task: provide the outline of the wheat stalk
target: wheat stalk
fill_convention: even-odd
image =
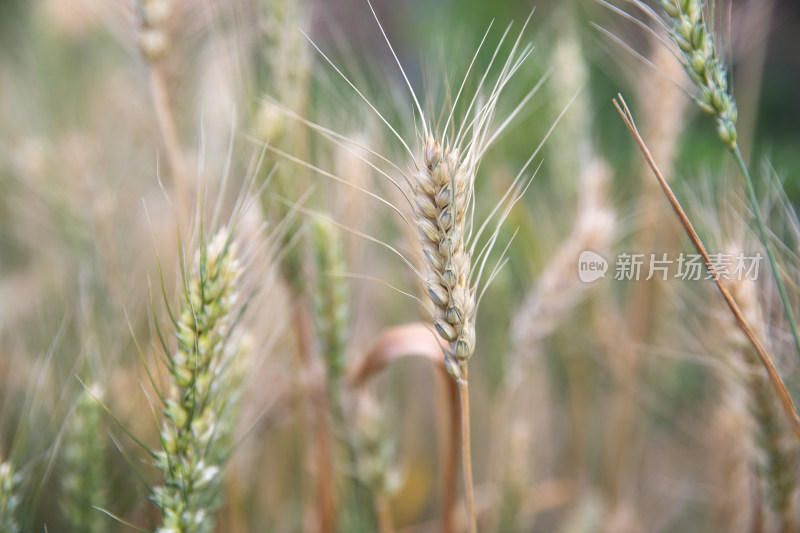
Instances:
[[[479,97],[489,70],[481,79],[464,113],[467,117],[456,130],[453,120],[466,80],[466,76],[452,104],[450,115],[442,129],[433,129],[373,9],[373,15],[402,74],[413,100],[417,112],[418,150],[412,150],[411,146],[366,97],[316,45],[312,44],[327,62],[365,102],[398,140],[413,163],[414,172],[411,179],[386,157],[377,156],[401,174],[410,189],[405,189],[385,172],[378,170],[401,190],[413,211],[419,250],[426,260],[423,274],[393,247],[386,245],[412,267],[424,285],[433,310],[432,316],[437,333],[446,343],[444,350],[445,367],[458,383],[461,407],[462,455],[469,529],[472,533],[477,530],[471,462],[469,401],[467,364],[476,349],[475,319],[481,292],[477,289],[483,281],[484,270],[490,254],[498,238],[499,227],[529,183],[522,178],[539,149],[529,159],[518,174],[503,199],[477,228],[473,227],[475,184],[478,167],[485,152],[539,87],[534,87],[504,122],[494,127],[493,120],[501,92],[532,50],[530,45],[520,47],[521,31],[489,95],[484,100]],[[486,245],[478,250],[476,244],[493,219],[498,223]],[[384,199],[364,191],[388,205],[410,225],[400,209]],[[331,139],[343,138],[333,132],[311,125]],[[306,164],[310,168],[343,183],[348,182]],[[501,262],[487,275],[490,282],[501,266]],[[502,38],[492,60],[499,52]]]
[[[168,83],[164,69],[163,61],[171,46],[168,26],[174,10],[174,0],[138,0],[139,29],[138,38],[139,48],[143,58],[147,61],[149,68],[149,80],[154,114],[158,124],[164,145],[166,157],[169,165],[175,194],[179,220],[185,225],[189,223],[189,176],[178,129],[170,99]]]
[[[774,252],[769,231],[763,218],[753,181],[738,144],[736,124],[738,114],[735,101],[728,89],[726,71],[717,51],[713,33],[708,26],[702,0],[661,0],[660,4],[666,16],[666,23],[656,19],[667,32],[678,51],[678,55],[687,73],[700,92],[694,98],[700,110],[715,118],[719,139],[728,147],[744,179],[751,208],[754,214],[761,241],[765,249],[773,276],[793,338],[797,354],[800,355],[800,333],[792,306]]]
[[[800,441],[800,418],[792,398],[787,389],[771,357],[749,324],[727,286],[722,281],[704,246],[692,224],[651,155],[637,129],[630,111],[622,96],[618,94],[619,102],[615,99],[613,103],[657,179],[686,233],[696,250],[700,254],[707,269],[741,329],[755,349],[762,364],[766,368],[771,386],[780,402],[785,416],[789,423],[796,438]]]

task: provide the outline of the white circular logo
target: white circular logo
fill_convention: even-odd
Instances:
[[[586,250],[581,253],[578,259],[578,275],[581,281],[586,283],[590,283],[605,277],[605,274],[608,269],[608,262],[600,255],[590,250]]]

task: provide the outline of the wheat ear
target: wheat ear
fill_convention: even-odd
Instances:
[[[664,27],[679,51],[679,57],[686,71],[699,90],[695,100],[700,109],[716,119],[719,138],[730,150],[745,181],[749,202],[755,218],[762,244],[765,249],[773,276],[792,335],[797,353],[800,357],[800,334],[792,305],[789,299],[771,242],[771,237],[763,217],[753,182],[737,141],[736,121],[738,116],[736,104],[728,89],[726,72],[717,52],[713,34],[709,29],[704,14],[703,3],[699,0],[661,0],[660,5],[668,17]]]
[[[153,489],[152,499],[162,511],[163,524],[158,533],[204,533],[212,531],[214,526],[213,513],[220,503],[221,467],[231,450],[227,441],[232,431],[231,408],[237,397],[242,377],[235,364],[241,348],[232,338],[232,329],[239,317],[241,306],[237,289],[240,268],[233,245],[225,232],[221,232],[209,243],[200,243],[191,270],[186,274],[184,296],[181,312],[175,321],[178,349],[168,355],[169,387],[165,394],[164,421],[161,431],[162,450],[156,453],[156,466],[165,473],[165,485]]]
[[[316,282],[311,295],[314,302],[314,313],[318,352],[325,362],[327,378],[327,406],[330,417],[323,422],[331,424],[334,434],[338,435],[345,448],[355,475],[351,476],[343,499],[345,512],[340,513],[339,528],[360,529],[371,527],[365,513],[368,507],[366,489],[372,487],[363,483],[360,474],[362,462],[371,459],[362,455],[358,443],[347,424],[343,400],[342,379],[347,362],[347,355],[350,326],[350,300],[346,277],[342,275],[346,270],[343,244],[338,230],[328,219],[318,219],[314,221],[313,236],[314,264],[316,272]]]
[[[792,499],[797,485],[793,469],[795,456],[786,437],[790,437],[767,378],[759,364],[757,354],[738,330],[731,340],[734,348],[738,351],[745,369],[743,377],[748,393],[750,412],[755,423],[753,438],[754,444],[760,453],[760,473],[765,483],[767,503],[781,522],[781,530],[787,532],[794,531],[794,519],[792,505]],[[757,287],[752,280],[743,280],[732,283],[731,291],[742,308],[742,312],[759,336],[764,337],[764,320],[757,296]]]
[[[450,349],[446,355],[447,370],[457,379],[463,379],[462,370],[474,352],[475,340],[475,329],[474,322],[476,306],[474,289],[469,286],[469,275],[471,271],[471,258],[466,246],[466,231],[467,209],[473,185],[466,169],[459,159],[458,149],[444,149],[430,136],[424,146],[422,170],[417,175],[417,186],[415,190],[415,215],[420,234],[420,240],[427,263],[426,287],[435,309],[434,324],[439,335],[450,344]]]
[[[458,149],[444,148],[430,136],[426,141],[414,194],[414,210],[421,246],[428,266],[425,283],[434,308],[434,325],[440,337],[450,344],[445,354],[446,370],[457,380],[460,395],[462,436],[462,457],[470,533],[477,532],[471,462],[470,425],[467,362],[474,353],[475,341],[474,319],[476,308],[475,289],[469,286],[469,278],[472,271],[471,258],[466,245],[466,230],[467,212],[474,186],[474,169],[470,169],[460,160]]]
[[[704,246],[692,224],[654,160],[637,129],[630,111],[621,95],[618,95],[619,103],[616,98],[613,103],[650,167],[697,252],[700,254],[707,269],[741,329],[755,349],[762,364],[766,368],[771,386],[780,402],[785,416],[789,423],[796,438],[800,441],[800,420],[794,402],[771,357],[749,324],[728,288],[722,281]]]
[[[18,510],[21,500],[18,492],[21,478],[9,461],[0,462],[0,533],[20,533],[21,529],[18,519]]]
[[[378,167],[372,166],[399,188],[414,212],[414,223],[420,248],[426,264],[424,275],[394,247],[365,235],[396,253],[409,265],[424,284],[433,306],[433,322],[438,335],[448,344],[443,350],[446,369],[458,383],[461,408],[462,457],[469,528],[470,533],[477,530],[472,479],[467,364],[476,349],[475,315],[480,298],[477,288],[482,285],[481,293],[503,265],[502,258],[495,267],[486,270],[487,279],[483,279],[484,269],[499,237],[499,228],[531,181],[525,174],[538,153],[541,144],[523,166],[501,200],[477,228],[473,228],[475,178],[480,161],[488,148],[502,133],[541,85],[537,83],[498,127],[493,124],[499,95],[533,50],[531,45],[521,45],[522,35],[530,19],[526,20],[487,98],[481,98],[485,82],[508,31],[501,38],[485,74],[480,78],[471,99],[459,102],[475,58],[450,106],[449,115],[443,127],[433,130],[434,121],[429,120],[371,4],[371,11],[408,88],[416,109],[418,151],[411,150],[410,145],[375,106],[312,41],[312,45],[375,114],[399,142],[413,162],[413,177],[409,176],[388,158],[373,153],[403,176],[406,188]],[[390,207],[411,226],[400,208],[368,191],[362,191]],[[476,251],[477,244],[486,230],[489,241]],[[347,182],[331,174],[305,165],[339,182]],[[460,111],[464,119],[457,128],[453,120]]]
[[[318,350],[326,363],[329,386],[338,386],[338,382],[346,365],[347,348],[349,327],[349,298],[347,282],[342,276],[346,269],[340,237],[337,229],[328,220],[318,219],[314,221],[313,241],[314,259],[316,270],[316,285],[313,291],[314,315]]]
[[[98,401],[103,397],[101,387],[95,386],[82,390],[67,425],[64,437],[63,460],[65,474],[61,481],[62,501],[62,509],[67,519],[70,530],[91,533],[101,533],[108,530],[107,517],[96,509],[107,508],[106,479],[104,456],[106,452],[107,436],[103,427],[104,409]]]
[[[383,412],[374,397],[363,391],[359,396],[357,402],[356,430],[353,447],[358,451],[359,459],[356,473],[361,482],[371,490],[378,524],[378,532],[383,533],[390,533],[394,530],[392,514],[389,502],[392,495],[401,487],[401,473],[397,466],[397,445],[390,432],[390,418]]]

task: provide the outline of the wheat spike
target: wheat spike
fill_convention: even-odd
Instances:
[[[689,76],[701,92],[694,98],[701,110],[716,118],[719,138],[730,148],[736,146],[737,133],[736,124],[738,114],[736,105],[728,90],[726,72],[719,58],[713,36],[709,32],[704,16],[703,3],[699,0],[661,0],[660,4],[667,15],[669,35],[679,50],[679,58]]]
[[[220,232],[209,244],[201,243],[185,281],[186,291],[176,329],[178,349],[168,357],[169,388],[165,395],[164,420],[161,431],[162,450],[156,453],[156,466],[165,473],[165,485],[153,489],[152,500],[162,509],[163,524],[158,533],[208,533],[214,528],[213,513],[220,503],[221,466],[230,452],[229,439],[233,424],[231,409],[238,398],[242,377],[236,364],[241,348],[231,337],[231,331],[238,318],[241,305],[237,289],[240,267],[233,245],[225,232]]]
[[[17,515],[19,505],[21,502],[18,492],[19,486],[21,479],[19,474],[15,472],[13,465],[9,461],[0,462],[0,533],[19,533],[21,530]]]
[[[740,359],[739,364],[744,367],[741,378],[748,391],[749,409],[755,425],[752,437],[754,446],[759,452],[758,460],[760,473],[765,485],[767,504],[781,523],[784,531],[793,531],[793,519],[792,502],[797,486],[794,471],[797,455],[792,446],[793,442],[769,383],[754,351],[736,328],[731,325],[730,330],[729,341]],[[758,288],[753,280],[746,279],[734,281],[731,285],[731,291],[741,307],[743,313],[761,338],[768,338],[764,333],[764,318],[757,294]]]
[[[447,367],[452,368],[456,361],[465,362],[473,355],[475,342],[475,329],[474,322],[476,305],[475,290],[469,286],[469,276],[472,268],[471,257],[465,242],[467,210],[474,180],[470,178],[457,149],[443,149],[437,141],[429,136],[424,149],[421,170],[417,175],[414,210],[421,244],[428,267],[425,281],[429,295],[435,307],[434,322],[437,331],[442,338],[452,344]]]
[[[108,530],[107,517],[95,509],[107,507],[105,459],[107,436],[103,427],[103,409],[97,399],[104,397],[100,386],[93,386],[81,392],[66,428],[63,453],[64,468],[65,474],[61,481],[62,499],[62,508],[69,524],[70,530],[91,533],[99,533]]]

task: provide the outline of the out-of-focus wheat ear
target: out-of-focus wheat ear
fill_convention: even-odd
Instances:
[[[793,499],[798,488],[795,473],[798,457],[795,443],[784,419],[764,371],[759,363],[758,356],[739,330],[730,323],[728,339],[743,368],[741,379],[748,392],[748,403],[753,422],[750,434],[758,454],[759,473],[764,482],[766,503],[781,525],[781,531],[794,531]],[[766,325],[757,294],[758,290],[754,281],[745,279],[732,281],[731,290],[748,321],[761,338],[765,338]]]
[[[605,162],[597,158],[580,164],[581,174],[578,180],[578,202],[573,229],[544,267],[534,287],[529,291],[515,315],[510,330],[512,346],[512,367],[508,373],[506,399],[509,403],[509,415],[514,421],[517,449],[509,448],[514,442],[508,441],[502,443],[504,471],[504,489],[517,498],[524,498],[526,468],[506,467],[506,457],[517,457],[523,454],[537,432],[546,431],[541,420],[547,413],[537,413],[536,418],[531,418],[527,406],[534,402],[541,404],[547,401],[546,390],[547,384],[542,377],[541,356],[545,340],[568,318],[574,309],[592,293],[597,286],[579,281],[576,273],[581,252],[588,250],[607,256],[615,239],[617,228],[616,213],[609,200],[610,172]],[[514,510],[513,499],[507,501],[508,507],[501,517],[508,529],[516,522],[517,531],[522,531],[521,500]],[[530,377],[530,372],[538,372],[536,377]],[[516,466],[523,461],[515,460]]]
[[[741,373],[742,361],[729,361],[733,371],[722,377],[723,382],[720,402],[714,410],[710,428],[710,478],[713,488],[711,503],[711,518],[715,531],[724,531],[732,533],[743,533],[763,530],[760,493],[754,483],[757,479],[753,474],[753,461],[755,457],[752,436],[756,430],[751,413],[751,403],[745,381],[747,377]],[[741,335],[734,324],[729,324],[731,332],[737,336]]]
[[[769,377],[770,384],[776,396],[779,400],[786,419],[789,423],[796,438],[800,441],[800,421],[794,401],[789,392],[770,355],[759,338],[752,329],[726,284],[724,283],[709,256],[706,248],[677,198],[652,157],[636,126],[629,108],[622,97],[619,94],[613,103],[646,160],[669,202],[695,249],[701,257],[711,277],[739,326],[755,350]],[[785,310],[788,301],[781,297]]]
[[[796,355],[800,356],[800,334],[792,303],[789,298],[778,262],[774,252],[770,234],[763,217],[753,181],[738,144],[736,124],[738,114],[736,104],[727,86],[727,74],[717,49],[712,29],[707,23],[703,2],[699,0],[659,0],[667,19],[665,27],[678,51],[678,55],[686,72],[700,91],[695,100],[701,110],[715,118],[719,137],[730,150],[745,181],[749,201],[768,260],[794,342]]]
[[[263,23],[266,42],[266,48],[261,55],[266,65],[266,78],[261,89],[268,96],[259,102],[253,121],[253,133],[260,142],[290,154],[304,161],[309,159],[309,146],[307,130],[295,121],[289,119],[284,109],[302,116],[308,116],[309,92],[309,80],[312,68],[306,40],[300,28],[308,27],[308,17],[304,10],[305,3],[288,0],[270,0],[264,3],[265,10]],[[304,247],[289,246],[294,235],[305,233],[304,223],[290,216],[292,209],[291,204],[280,202],[269,202],[269,195],[264,194],[261,199],[268,219],[272,221],[288,221],[288,227],[284,237],[286,255],[281,264],[281,274],[295,294],[304,294]],[[271,152],[265,168],[270,168],[274,174],[269,193],[293,202],[298,201],[309,185],[309,172],[303,167],[277,164],[278,158]]]
[[[312,240],[314,275],[308,295],[312,301],[318,352],[325,364],[327,380],[327,402],[320,404],[326,411],[319,413],[319,421],[326,426],[331,425],[333,432],[346,450],[351,468],[355,473],[349,477],[347,488],[343,493],[339,523],[339,528],[350,529],[372,528],[366,513],[369,506],[369,495],[359,474],[364,462],[370,459],[359,452],[357,440],[348,425],[341,379],[346,368],[350,325],[350,299],[343,246],[338,229],[326,219],[321,218],[314,221]]]
[[[574,226],[571,232],[544,268],[535,287],[529,292],[514,319],[510,330],[516,357],[529,357],[535,355],[544,340],[550,335],[576,305],[590,292],[594,285],[581,282],[575,275],[580,254],[587,249],[602,254],[608,253],[615,237],[616,227],[616,214],[608,199],[608,192],[610,185],[610,172],[605,162],[597,158],[583,168],[579,188],[579,198]]]
[[[578,183],[581,173],[581,167],[593,157],[591,134],[591,105],[589,87],[589,75],[574,20],[570,17],[564,25],[563,31],[559,31],[550,62],[552,74],[548,89],[554,101],[552,106],[554,110],[568,109],[561,119],[558,127],[552,134],[547,146],[548,162],[552,167],[553,174],[559,176],[556,185],[562,198],[572,200],[578,193]]]
[[[18,515],[21,501],[21,497],[19,492],[22,479],[20,473],[17,473],[13,465],[10,461],[0,461],[0,533],[21,533],[21,528]]]
[[[657,42],[653,42],[649,59],[653,67],[665,75],[641,75],[635,89],[639,101],[647,104],[641,106],[643,136],[649,140],[649,145],[655,159],[663,162],[663,172],[667,177],[672,173],[679,138],[686,124],[686,114],[689,102],[681,88],[687,85],[688,79],[681,63],[667,47],[659,46]],[[645,180],[643,186],[654,194],[659,194],[657,185],[651,180]],[[650,69],[642,66],[642,70]],[[650,42],[657,40],[653,37]]]
[[[455,531],[458,476],[459,456],[452,451],[458,447],[460,437],[459,404],[459,388],[445,368],[443,353],[446,347],[430,323],[412,323],[384,330],[367,350],[358,364],[349,366],[348,382],[352,388],[362,388],[388,365],[395,361],[413,356],[423,358],[432,364],[437,377],[436,386],[437,445],[440,463],[442,484],[440,530],[443,533],[451,533]],[[380,517],[381,510],[377,508],[379,521],[388,522],[387,517]],[[381,474],[387,480],[395,475]],[[383,504],[376,501],[376,507]]]
[[[61,494],[62,510],[67,520],[70,530],[97,533],[107,531],[109,525],[108,518],[96,510],[108,507],[106,456],[108,438],[103,424],[104,412],[102,407],[95,398],[102,398],[103,392],[98,385],[92,385],[90,391],[82,389],[66,425],[63,439],[62,458],[63,476],[61,480]]]
[[[265,10],[263,24],[266,46],[261,55],[266,65],[266,77],[263,89],[271,97],[293,111],[302,115],[307,115],[309,83],[312,68],[306,40],[299,28],[308,27],[308,17],[305,11],[305,2],[298,2],[290,0],[269,0],[264,3]],[[293,145],[297,148],[303,148],[304,141],[302,132],[286,122],[285,118],[274,105],[263,100],[257,108],[254,123],[254,132],[259,139],[287,148]]]
[[[343,275],[346,271],[342,244],[338,230],[325,219],[316,219],[314,223],[313,242],[315,273],[315,285],[311,295],[314,305],[317,343],[318,349],[326,364],[329,382],[337,382],[346,366],[347,351],[349,334],[349,298],[347,280]]]
[[[687,81],[682,66],[666,46],[654,46],[649,57],[652,66],[665,74],[661,76],[644,75],[640,77],[636,87],[639,101],[648,103],[641,106],[642,128],[651,148],[653,156],[662,166],[662,171],[666,177],[674,167],[677,142],[682,131],[688,102],[679,84]],[[642,161],[641,175],[643,180],[638,201],[635,241],[635,250],[669,249],[672,236],[661,222],[667,214],[658,182],[649,178],[647,163]],[[635,342],[649,343],[655,321],[664,300],[659,291],[664,289],[663,284],[647,282],[633,284],[627,306],[630,333]],[[634,349],[632,367],[638,369],[641,365],[639,360],[643,354]],[[631,373],[632,378],[639,379],[638,370]]]
[[[397,445],[390,432],[390,419],[377,403],[376,399],[363,391],[358,397],[356,402],[357,410],[355,420],[354,447],[358,455],[357,475],[360,480],[372,493],[380,533],[391,533],[394,529],[393,520],[389,501],[401,486],[402,476],[397,464]]]

